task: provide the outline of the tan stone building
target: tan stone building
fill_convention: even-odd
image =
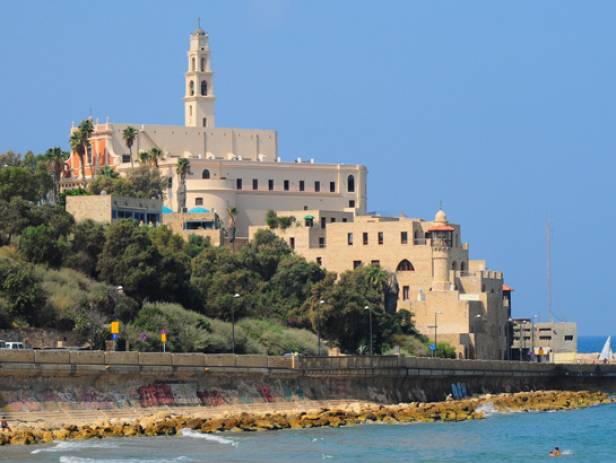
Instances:
[[[181,187],[176,168],[178,158],[190,159],[191,170],[186,180],[186,208],[203,207],[218,215],[224,225],[230,226],[229,210],[236,210],[235,223],[237,237],[247,237],[249,225],[262,225],[267,209],[322,209],[345,210],[362,213],[366,211],[366,167],[358,165],[316,163],[312,158],[295,157],[289,162],[283,161],[278,152],[277,132],[273,130],[222,128],[215,126],[215,93],[208,34],[199,27],[190,36],[184,85],[185,125],[164,125],[112,123],[97,123],[84,159],[86,178],[90,177],[105,166],[110,166],[122,173],[127,173],[137,162],[139,152],[157,148],[163,152],[165,158],[158,161],[160,172],[167,180],[164,203],[167,207],[179,213]],[[63,181],[63,189],[81,186],[80,160],[76,153],[71,153]],[[122,134],[129,125],[138,131],[132,147],[132,163],[129,149]]]
[[[489,270],[483,260],[469,259],[469,244],[462,242],[460,225],[449,223],[444,212],[438,211],[433,221],[400,217],[395,218],[366,215],[355,215],[343,212],[318,210],[302,211],[280,211],[278,215],[295,216],[295,222],[290,228],[273,230],[299,254],[322,265],[328,270],[338,273],[364,265],[377,265],[395,274],[399,288],[397,308],[413,312],[417,328],[432,339],[436,336],[438,341],[447,341],[455,347],[460,357],[470,358],[502,359],[507,356],[508,340],[508,320],[510,316],[510,290],[504,289],[503,273]],[[251,236],[262,227],[250,227]]]

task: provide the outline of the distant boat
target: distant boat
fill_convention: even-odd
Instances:
[[[612,359],[613,355],[612,349],[611,346],[611,336],[608,336],[608,337],[604,345],[600,354],[599,355],[599,360],[602,361],[608,361]]]

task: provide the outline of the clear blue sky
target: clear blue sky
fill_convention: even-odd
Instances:
[[[507,282],[514,287],[514,316],[545,315],[545,272],[544,223],[548,214],[554,225],[554,304],[557,317],[579,321],[580,334],[605,334],[616,331],[614,290],[616,251],[609,237],[616,226],[615,194],[616,112],[616,2],[606,1],[397,1],[188,1],[176,2],[124,1],[18,1],[4,2],[0,19],[0,150],[41,151],[54,144],[66,146],[69,126],[90,114],[116,122],[183,123],[183,76],[189,35],[199,15],[210,35],[217,100],[217,125],[232,127],[271,128],[278,130],[281,156],[288,160],[302,154],[322,162],[361,162],[369,168],[369,209],[431,218],[442,199],[451,221],[462,224],[463,238],[470,243],[472,257],[486,259],[491,268],[505,271]]]

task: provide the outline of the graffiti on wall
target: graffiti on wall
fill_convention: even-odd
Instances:
[[[0,410],[12,412],[63,411],[90,409],[95,410],[105,410],[128,407],[150,407],[199,406],[218,407],[230,404],[269,403],[284,401],[299,401],[305,399],[305,393],[299,382],[278,380],[269,382],[260,382],[244,379],[230,383],[213,381],[215,385],[204,385],[197,381],[155,381],[142,384],[134,382],[128,384],[124,382],[114,385],[106,383],[104,387],[113,391],[105,393],[98,388],[87,386],[70,386],[54,384],[38,384],[42,391],[32,391],[30,387],[0,386]]]

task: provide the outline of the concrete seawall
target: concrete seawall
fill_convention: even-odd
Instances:
[[[184,354],[127,352],[22,350],[18,351],[0,351],[0,409],[6,412],[66,411],[77,410],[107,410],[131,408],[204,406],[213,407],[248,404],[313,400],[358,400],[385,403],[443,400],[450,392],[463,391],[468,393],[497,392],[548,389],[583,389],[616,391],[616,365],[558,365],[495,361],[482,361],[395,357],[342,357],[308,358],[221,354]]]

